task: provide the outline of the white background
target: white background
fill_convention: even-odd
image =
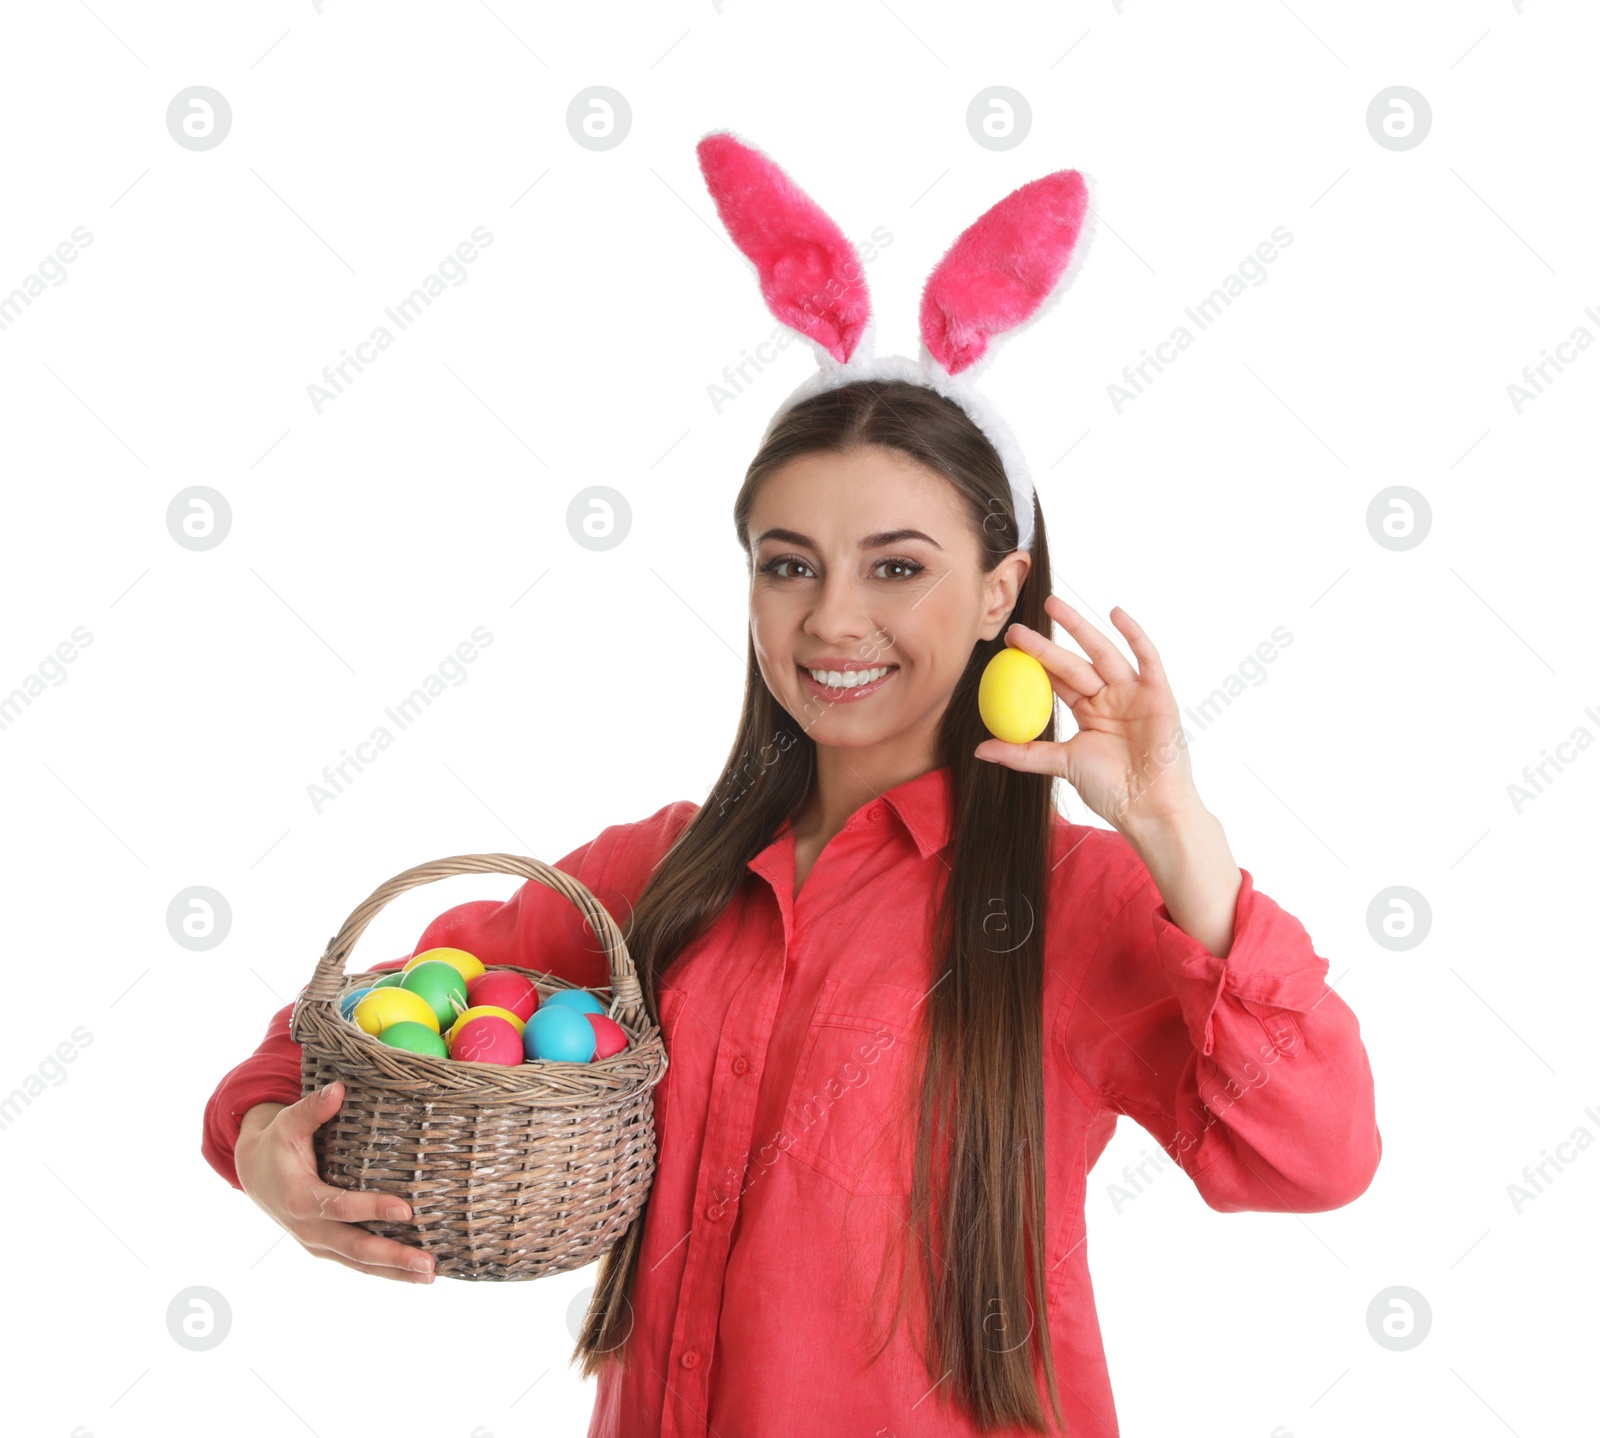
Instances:
[[[1549,1434],[1591,1427],[1593,1233],[1600,1155],[1592,1145],[1518,1212],[1507,1186],[1599,1111],[1591,834],[1600,759],[1589,746],[1518,813],[1506,787],[1578,728],[1600,734],[1590,586],[1599,354],[1587,349],[1519,413],[1506,388],[1597,309],[1593,13],[1570,0],[1414,5],[1296,1],[1034,5],[675,3],[623,6],[142,5],[98,0],[9,14],[0,295],[83,225],[93,241],[0,336],[5,463],[0,694],[20,685],[81,624],[93,641],[0,735],[12,982],[0,1094],[23,1083],[79,1025],[93,1041],[2,1130],[15,1419],[28,1434],[581,1434],[593,1392],[566,1369],[568,1310],[593,1268],[530,1284],[400,1287],[314,1261],[199,1157],[204,1100],[308,977],[326,939],[377,882],[426,858],[500,848],[556,859],[604,827],[707,792],[731,744],[743,681],[745,578],[730,505],[769,412],[815,363],[799,343],[718,414],[707,389],[773,326],[700,181],[693,145],[719,127],[765,149],[860,242],[881,225],[894,239],[869,265],[882,353],[913,351],[919,286],[954,235],[1015,185],[1069,165],[1093,176],[1100,233],[1071,294],[997,358],[983,382],[1032,459],[1056,556],[1055,587],[1106,631],[1120,602],[1148,629],[1186,706],[1204,700],[1281,624],[1293,641],[1193,744],[1197,783],[1244,867],[1310,930],[1372,1056],[1384,1157],[1371,1189],[1347,1209],[1305,1216],[1213,1213],[1175,1168],[1120,1206],[1108,1185],[1156,1144],[1126,1122],[1089,1183],[1091,1265],[1125,1434]],[[467,274],[320,414],[306,388],[480,224],[494,235]],[[480,624],[494,641],[412,728],[319,813],[306,788]],[[1280,225],[1294,241],[1197,342],[1119,413],[1107,388]],[[514,882],[461,880],[394,905],[363,942],[371,960],[406,952],[432,913]],[[167,904],[193,884],[220,890],[233,910],[226,941],[197,954],[170,939]],[[168,1337],[167,1304],[192,1284],[226,1295],[230,1339],[197,1355]],[[193,553],[167,533],[168,502],[195,484],[221,491],[233,514],[224,543]],[[968,103],[996,84],[1028,99],[1032,129],[1014,149],[987,150],[967,132]],[[1433,116],[1424,142],[1397,152],[1368,133],[1368,102],[1395,84],[1422,92]],[[628,540],[596,553],[569,536],[568,501],[598,483],[627,497]],[[194,84],[226,96],[233,128],[203,153],[169,137],[168,102]],[[594,84],[626,96],[633,128],[603,153],[574,143],[567,104]],[[1393,884],[1426,896],[1432,929],[1400,953],[1373,941],[1367,905]],[[1403,483],[1432,508],[1426,539],[1397,552],[1369,532],[1368,504]],[[1370,1336],[1368,1305],[1396,1285],[1427,1300],[1428,1338],[1399,1353]]]

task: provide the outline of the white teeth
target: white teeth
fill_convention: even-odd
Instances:
[[[876,681],[889,673],[891,666],[877,668],[846,673],[808,669],[807,671],[815,681],[829,687],[851,689]]]

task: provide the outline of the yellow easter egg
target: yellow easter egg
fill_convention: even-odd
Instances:
[[[439,1022],[432,1007],[421,995],[406,989],[393,987],[373,989],[356,1004],[352,1013],[352,1020],[368,1034],[378,1035],[391,1024],[406,1021],[418,1022],[439,1033]]]
[[[504,1019],[512,1023],[519,1034],[523,1031],[526,1021],[509,1009],[493,1005],[476,1005],[461,1012],[454,1021],[450,1030],[445,1033],[447,1042],[457,1027],[474,1018],[489,1015]]]
[[[485,966],[473,955],[460,949],[449,947],[437,947],[414,955],[403,967],[402,972],[408,971],[419,964],[430,961],[441,961],[455,966],[467,982],[485,973]]]
[[[1021,744],[1037,739],[1051,719],[1055,697],[1046,668],[1036,659],[1019,648],[1007,646],[992,657],[981,675],[978,696],[980,715],[985,725],[996,738],[1007,742]]]

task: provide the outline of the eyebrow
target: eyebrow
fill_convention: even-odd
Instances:
[[[923,532],[907,528],[902,528],[868,535],[860,541],[859,548],[863,551],[898,543],[910,539],[923,540],[942,552],[942,546]],[[794,544],[816,550],[822,548],[814,540],[798,532],[782,528],[773,528],[763,533],[757,540],[757,545],[770,539]]]

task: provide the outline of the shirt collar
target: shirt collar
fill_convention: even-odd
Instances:
[[[949,842],[951,829],[950,765],[937,767],[888,789],[868,804],[883,803],[896,814],[916,844],[921,857],[926,858],[942,849]],[[776,830],[770,847],[774,847],[788,836],[792,829],[792,820],[786,817]],[[750,861],[749,867],[755,869],[763,860],[759,857]]]
[[[950,766],[937,767],[887,790],[880,797],[895,812],[912,836],[922,857],[926,858],[944,847],[949,841],[951,827]]]

